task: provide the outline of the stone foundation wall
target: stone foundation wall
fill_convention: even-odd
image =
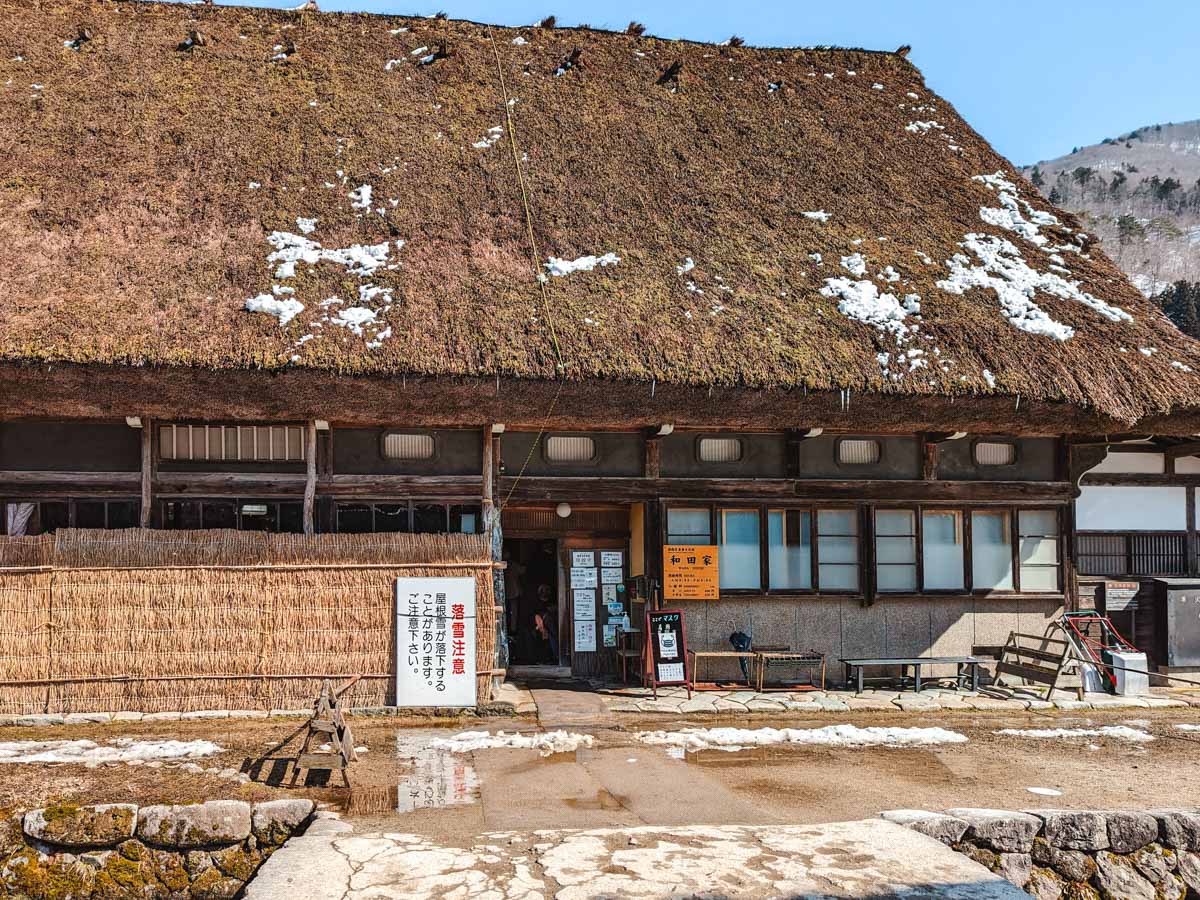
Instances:
[[[291,836],[305,827],[315,811],[312,800],[290,799],[253,804],[226,799],[185,806],[115,804],[88,806],[59,805],[0,817],[0,896],[51,898],[229,898],[236,897],[261,864]]]
[[[1200,810],[1164,809],[1137,811],[1030,810],[1021,812],[964,808],[938,813],[913,810],[893,810],[881,816],[937,839],[978,862],[1034,896],[1046,900],[1086,900],[1090,898],[1127,898],[1131,900],[1177,900],[1200,897]]]

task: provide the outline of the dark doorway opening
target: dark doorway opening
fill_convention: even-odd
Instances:
[[[523,539],[504,540],[505,578],[505,602],[511,664],[520,666],[539,665],[558,665],[561,653],[559,634],[560,613],[557,607],[558,589],[557,541],[553,539]]]

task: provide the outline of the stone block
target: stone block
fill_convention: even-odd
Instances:
[[[1030,852],[1035,838],[1042,826],[1042,820],[1026,813],[980,808],[955,808],[945,811],[948,815],[963,819],[970,825],[966,837],[1000,852],[1019,853]]]
[[[1002,853],[999,857],[996,873],[1015,886],[1024,889],[1032,874],[1032,861],[1029,853]]]
[[[1106,851],[1101,851],[1096,854],[1095,860],[1097,867],[1095,882],[1103,897],[1120,898],[1124,900],[1158,900],[1154,886],[1139,873],[1131,862],[1125,858]]]
[[[181,713],[177,711],[146,713],[143,717],[143,722],[174,721],[179,721],[181,717]]]
[[[100,712],[93,713],[75,713],[67,714],[64,718],[64,724],[69,725],[96,724],[107,724],[113,721],[113,714]]]
[[[881,818],[904,826],[935,839],[948,846],[959,842],[968,829],[968,822],[950,815],[919,810],[901,809],[881,812]]]
[[[113,847],[132,837],[139,809],[133,804],[111,804],[88,806],[61,804],[27,812],[23,819],[23,833],[36,840],[65,848]]]
[[[305,799],[283,799],[256,804],[252,813],[252,830],[259,843],[269,845],[281,844],[297,830],[315,811],[315,805],[313,801]]]
[[[28,715],[16,717],[15,724],[21,727],[33,727],[56,726],[63,725],[65,721],[64,716],[60,715]]]
[[[200,874],[191,885],[189,895],[196,900],[231,900],[236,897],[243,887],[244,883],[236,879],[224,876],[218,868],[214,867]]]
[[[1052,845],[1042,837],[1037,837],[1031,852],[1033,862],[1038,866],[1049,869],[1068,881],[1088,882],[1096,872],[1096,866],[1090,855],[1081,851],[1061,849]]]
[[[1167,847],[1174,849],[1195,851],[1200,850],[1200,815],[1192,811],[1166,809],[1168,810],[1150,810],[1158,822],[1160,842]]]
[[[1026,892],[1039,900],[1061,900],[1065,886],[1063,882],[1054,871],[1042,868],[1034,868],[1031,873],[1030,879],[1025,888]]]
[[[193,849],[201,847],[239,843],[251,834],[251,806],[243,801],[220,800],[185,806],[168,806],[164,805],[144,807],[138,813],[137,836],[149,844],[176,849]]]
[[[1169,851],[1164,851],[1161,845],[1151,844],[1136,851],[1128,856],[1141,874],[1148,880],[1157,885],[1164,880],[1175,866],[1176,862],[1174,854]]]
[[[144,718],[144,713],[133,711],[121,711],[113,714],[112,722],[117,723],[141,722]]]
[[[1177,872],[1190,890],[1196,894],[1200,894],[1200,855],[1189,851],[1177,851],[1176,858],[1176,864]]]
[[[1134,811],[1107,811],[1105,815],[1107,825],[1110,848],[1114,853],[1123,854],[1131,853],[1157,840],[1159,832],[1158,820],[1149,813]]]
[[[1107,823],[1103,813],[1091,811],[1057,810],[1026,810],[1031,814],[1041,819],[1044,824],[1042,833],[1048,843],[1060,849],[1094,851],[1109,848]]]

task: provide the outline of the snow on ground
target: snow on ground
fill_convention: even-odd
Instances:
[[[620,263],[620,258],[614,253],[609,252],[601,256],[588,255],[580,257],[574,260],[567,260],[551,256],[545,266],[550,276],[563,277],[579,271],[591,271],[598,266],[604,267]]]
[[[941,728],[861,727],[845,724],[812,729],[776,728],[745,729],[730,727],[704,728],[690,728],[674,732],[665,731],[641,732],[635,735],[636,739],[647,744],[681,748],[689,752],[709,749],[733,752],[749,747],[781,744],[856,748],[881,746],[890,747],[923,746],[967,742],[967,736]]]
[[[1153,277],[1145,274],[1136,274],[1131,276],[1131,280],[1135,287],[1147,298],[1151,298],[1171,287],[1171,283],[1154,279]]]
[[[1041,787],[1026,787],[1025,790],[1030,793],[1041,796],[1055,797],[1062,796],[1062,792],[1054,789]]]
[[[1177,730],[1188,732],[1200,732],[1200,725],[1194,724],[1183,723],[1181,724],[1177,724],[1173,727]]]
[[[429,745],[432,749],[453,753],[468,753],[481,750],[505,748],[518,749],[535,749],[544,757],[555,753],[572,752],[582,747],[591,747],[594,742],[593,736],[559,730],[530,734],[497,732],[493,734],[482,731],[462,732],[450,738],[432,740]]]
[[[1039,739],[1063,740],[1084,737],[1103,737],[1134,742],[1147,742],[1155,740],[1153,736],[1144,731],[1126,726],[1104,726],[1093,728],[1012,729],[1001,729],[995,734]]]
[[[88,740],[31,741],[0,742],[0,763],[73,763],[94,764],[177,759],[194,759],[212,755],[222,751],[221,747],[209,741],[137,741],[127,738],[113,740],[103,746]]]

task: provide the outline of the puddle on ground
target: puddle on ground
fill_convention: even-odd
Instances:
[[[602,788],[597,790],[595,798],[563,798],[563,803],[572,809],[599,810],[617,810],[625,807],[625,799],[613,794]]]
[[[353,815],[375,815],[391,812],[405,814],[424,809],[439,809],[477,803],[480,798],[480,783],[475,770],[463,757],[434,749],[428,745],[438,733],[418,734],[407,733],[397,736],[397,756],[412,769],[397,785],[380,788],[353,788],[343,806],[343,812]]]

